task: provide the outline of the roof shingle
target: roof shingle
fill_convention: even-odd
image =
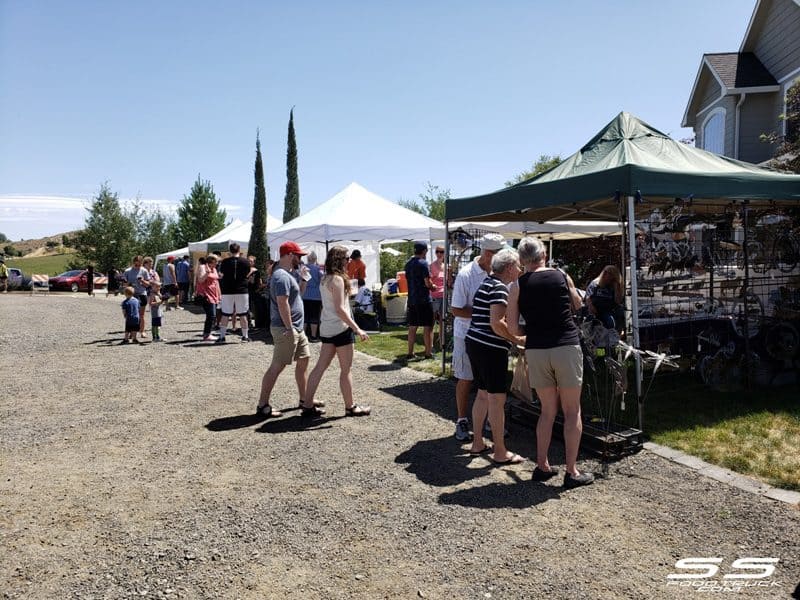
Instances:
[[[727,88],[745,88],[777,85],[777,81],[752,52],[730,53],[704,54],[706,61],[719,77]]]

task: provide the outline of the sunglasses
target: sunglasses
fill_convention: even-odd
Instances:
[[[438,254],[444,254],[444,251],[442,250],[436,250],[435,253]]]

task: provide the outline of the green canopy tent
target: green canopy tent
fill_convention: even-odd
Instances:
[[[484,195],[446,200],[446,220],[546,221],[564,219],[617,219],[626,212],[620,205],[619,198],[646,196],[650,205],[660,200],[671,205],[675,199],[691,195],[707,210],[721,210],[724,205],[746,200],[753,206],[768,205],[774,202],[791,201],[800,205],[800,176],[780,174],[750,164],[720,156],[676,141],[630,114],[622,112],[577,152],[552,169],[524,182]]]
[[[615,219],[626,222],[632,274],[637,271],[634,221],[660,204],[672,207],[677,199],[692,197],[692,212],[723,212],[727,206],[746,204],[751,207],[800,206],[800,175],[781,174],[750,164],[720,156],[676,141],[630,114],[623,111],[577,152],[555,167],[527,181],[484,195],[446,200],[446,226],[451,220],[554,221],[566,219]],[[638,294],[636,277],[631,277],[632,330],[634,346],[639,347]],[[636,383],[640,425],[642,421],[641,363],[637,354]],[[647,207],[635,201],[646,196]]]

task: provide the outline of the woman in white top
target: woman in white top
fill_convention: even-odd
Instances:
[[[354,352],[355,335],[365,342],[370,337],[356,324],[352,316],[349,298],[349,283],[345,270],[348,259],[348,249],[342,246],[334,246],[327,253],[325,264],[325,274],[320,283],[322,306],[319,333],[322,344],[318,362],[309,376],[303,406],[304,410],[313,410],[314,396],[324,373],[330,365],[335,355],[338,359],[340,368],[339,385],[345,404],[345,416],[367,416],[372,411],[370,407],[355,404],[353,398],[351,369]]]

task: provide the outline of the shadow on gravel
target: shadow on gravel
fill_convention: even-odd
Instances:
[[[449,486],[454,485],[484,476],[494,467],[482,457],[472,457],[453,437],[449,437],[419,441],[410,448],[396,457],[395,464],[407,464],[406,471],[413,474],[423,483],[434,486]],[[470,466],[473,461],[481,461],[481,465],[476,468]]]
[[[449,420],[455,420],[455,385],[453,381],[433,378],[428,380],[381,388],[380,390],[395,397],[421,407]]]
[[[210,431],[218,432],[223,431],[227,431],[249,427],[256,425],[266,420],[265,416],[252,413],[245,415],[239,415],[214,419],[204,426]]]
[[[368,371],[379,372],[383,372],[394,371],[402,369],[403,365],[395,363],[387,363],[383,364],[370,365],[367,369]]]
[[[508,471],[509,475],[515,479],[516,483],[507,484],[499,483],[492,483],[486,486],[476,487],[440,494],[439,503],[447,505],[457,505],[467,507],[485,509],[510,508],[525,508],[537,505],[546,501],[560,497],[560,488],[536,482],[530,481],[530,469],[524,471],[528,479],[524,480],[520,478],[518,472]]]
[[[288,417],[275,419],[271,419],[255,430],[258,433],[278,434],[285,433],[326,429],[331,429],[331,422],[344,418],[343,416],[315,419],[304,418],[298,414]]]

